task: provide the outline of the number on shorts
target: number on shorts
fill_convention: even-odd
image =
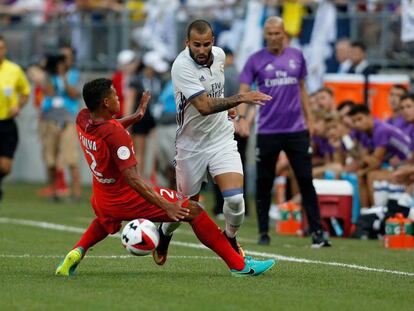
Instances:
[[[174,198],[174,191],[172,190],[161,188],[160,189],[160,195],[164,197],[164,193],[171,199],[173,200]]]

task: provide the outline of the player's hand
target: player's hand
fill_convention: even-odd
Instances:
[[[405,184],[410,183],[414,180],[414,167],[413,167],[409,165],[404,165],[406,166],[401,166],[399,169],[392,173],[391,177],[393,182],[397,183],[401,183]]]
[[[148,91],[144,91],[141,98],[140,103],[136,111],[135,112],[135,118],[136,122],[139,122],[143,117],[145,113],[149,102],[151,98],[150,92]]]
[[[172,219],[176,221],[179,221],[184,219],[188,216],[190,212],[189,208],[185,207],[183,207],[183,203],[187,201],[189,199],[183,199],[185,200],[181,200],[174,202],[168,202],[165,206],[165,210],[168,216]]]
[[[240,94],[242,97],[243,102],[247,103],[245,104],[258,105],[264,105],[263,101],[267,101],[273,98],[271,96],[258,91],[248,91],[250,92]]]
[[[228,117],[232,119],[236,118],[237,114],[237,112],[236,108],[232,108],[228,110]]]
[[[19,108],[21,107],[15,106],[14,106],[10,108],[9,113],[10,117],[14,118],[15,117],[19,115],[21,109]]]

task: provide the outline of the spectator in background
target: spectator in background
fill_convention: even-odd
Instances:
[[[11,172],[14,155],[18,142],[18,131],[16,123],[14,119],[18,116],[21,110],[26,103],[30,92],[30,85],[21,68],[16,64],[6,59],[7,48],[5,40],[0,35],[0,201],[1,201],[3,194],[1,186],[3,179]]]
[[[327,137],[327,133],[325,120],[326,112],[322,110],[323,111],[318,110],[312,112],[313,118],[314,130],[311,138],[312,154],[312,165],[313,167],[317,166],[321,166],[327,163],[330,159],[333,153],[333,148],[329,145]]]
[[[333,91],[329,88],[325,87],[323,87],[316,92],[316,110],[320,110],[326,113],[332,112],[335,111],[335,103]]]
[[[407,94],[407,89],[405,86],[397,84],[398,85],[393,85],[390,90],[389,97],[389,104],[393,112],[393,114],[387,121],[387,123],[395,126],[403,130],[406,124],[406,122],[403,117],[401,113],[401,98]]]
[[[401,114],[404,118],[406,122],[405,132],[411,139],[414,143],[414,93],[408,93],[401,98]],[[408,165],[400,166],[393,174],[393,178],[396,182],[411,185],[411,188],[414,181],[414,172],[413,157]]]
[[[141,96],[143,90],[148,90],[151,95],[149,106],[140,122],[133,125],[132,130],[133,141],[140,174],[147,178],[155,178],[155,162],[152,157],[147,157],[149,145],[149,138],[154,141],[156,123],[152,111],[154,107],[157,103],[163,87],[163,83],[161,75],[168,71],[169,66],[156,51],[146,52],[143,58],[143,62],[144,66],[142,70],[139,74],[132,77],[129,85],[128,94],[128,106],[133,108],[130,113],[136,110],[140,102]]]
[[[69,195],[71,191],[67,184],[65,179],[64,168],[62,167],[56,167],[55,187],[49,185],[46,187],[38,190],[37,194],[42,197],[63,197]],[[44,91],[46,84],[46,73],[40,68],[32,65],[29,69],[28,72],[33,80],[35,88],[35,106],[41,110],[44,96]],[[67,69],[67,76],[69,81],[77,81],[76,84],[80,79],[80,71],[74,66],[75,52],[72,46],[64,45],[59,48],[59,53],[63,56],[65,65]],[[39,123],[39,127],[42,128],[42,122],[49,122],[41,117]],[[38,71],[42,70],[42,74]]]
[[[81,198],[80,171],[79,170],[79,153],[77,143],[77,136],[75,124],[75,117],[79,110],[79,98],[80,94],[78,89],[79,77],[79,71],[69,69],[68,64],[70,64],[62,54],[57,54],[47,56],[46,71],[48,75],[45,88],[45,96],[42,103],[41,112],[40,134],[43,142],[43,153],[48,173],[48,183],[52,190],[54,200],[59,199],[56,189],[56,181],[57,171],[64,169],[67,165],[70,170],[72,182],[72,197],[75,202],[79,202]]]
[[[354,158],[358,156],[356,152],[355,144],[350,136],[350,131],[348,127],[344,124],[343,120],[339,114],[331,114],[325,118],[326,134],[329,144],[333,149],[333,161],[342,165],[352,165]]]
[[[355,102],[351,100],[346,100],[341,102],[340,102],[338,106],[337,107],[337,111],[340,117],[342,123],[346,126],[349,131],[353,128],[353,124],[352,120],[348,115],[350,111],[355,104]]]
[[[360,74],[367,76],[367,75],[376,73],[376,69],[372,66],[369,63],[366,57],[366,47],[364,43],[357,41],[355,41],[351,43],[351,45],[350,56],[351,64],[350,68],[345,72],[347,73]]]
[[[309,94],[309,106],[311,111],[316,110],[318,109],[317,102],[317,91],[314,92]]]
[[[315,111],[317,112],[313,112],[314,118],[314,132],[312,136],[312,145],[313,155],[312,159],[313,169],[313,178],[324,178],[326,170],[337,174],[342,171],[342,167],[341,163],[335,156],[335,148],[331,144],[328,134],[328,122],[334,119],[339,123],[341,123],[336,113],[326,113],[319,111]]]
[[[395,127],[377,119],[370,115],[370,111],[366,105],[355,105],[348,114],[352,119],[356,132],[353,137],[364,147],[358,159],[359,165],[358,174],[360,181],[361,205],[365,207],[373,205],[373,180],[389,180],[391,174],[389,170],[381,170],[383,164],[387,164],[392,167],[399,165],[411,157],[413,146],[410,138],[399,129]]]
[[[377,70],[374,66],[371,66],[366,58],[366,47],[364,43],[356,41],[351,43],[351,52],[350,59],[352,63],[351,67],[350,67],[346,73],[359,74],[365,75],[364,76],[365,81],[364,86],[364,103],[368,105],[368,75],[375,74]]]
[[[140,65],[140,61],[138,55],[134,51],[130,50],[122,50],[117,57],[117,66],[118,68],[112,76],[112,82],[118,96],[120,104],[120,110],[116,117],[121,118],[125,115],[129,113],[133,107],[128,103],[125,102],[131,79],[136,75]],[[137,93],[141,94],[142,92]]]
[[[351,53],[351,48],[350,41],[347,39],[341,39],[336,42],[335,47],[335,57],[338,64],[337,73],[345,73],[349,71],[349,70],[352,65],[352,63],[350,59]]]
[[[173,164],[175,152],[176,120],[176,111],[175,96],[171,78],[169,78],[162,90],[162,91],[159,97],[159,105],[161,108],[160,114],[157,119],[157,129],[156,127],[157,135],[157,169],[167,181],[166,184],[171,188],[175,188],[175,170]]]

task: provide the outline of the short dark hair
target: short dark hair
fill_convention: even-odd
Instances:
[[[112,81],[106,78],[99,78],[88,82],[84,85],[82,93],[85,103],[87,107],[90,111],[94,111],[98,109],[103,98],[109,95],[111,91]]]
[[[63,55],[59,53],[55,53],[51,54],[48,54],[44,57],[46,57],[45,70],[48,74],[52,75],[56,75],[58,70],[58,66],[60,62],[61,63],[65,61],[65,59]]]
[[[190,35],[192,30],[194,30],[198,33],[200,34],[204,34],[210,30],[213,36],[214,36],[214,32],[212,27],[208,21],[202,19],[198,19],[190,23],[187,29],[187,39],[190,39]]]
[[[364,52],[366,52],[367,48],[366,50],[366,46],[363,42],[359,41],[354,41],[351,43],[351,47],[354,47],[359,48]]]
[[[337,107],[337,111],[340,111],[347,107],[349,107],[351,109],[353,109],[351,108],[357,104],[354,101],[350,100],[343,100],[345,101],[340,102],[338,106]]]
[[[414,102],[414,93],[408,93],[406,94],[401,97],[401,101],[408,99],[409,99]]]
[[[368,106],[367,106],[363,104],[355,104],[351,109],[348,114],[348,116],[354,116],[360,113],[365,115],[369,115],[370,114],[370,110],[369,110]]]

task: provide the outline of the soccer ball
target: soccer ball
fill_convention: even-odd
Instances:
[[[158,246],[159,240],[159,235],[158,230],[154,224],[150,221],[145,219],[137,219],[128,223],[123,229],[121,236],[121,240],[124,247],[132,254],[138,256],[144,256],[149,254]]]

